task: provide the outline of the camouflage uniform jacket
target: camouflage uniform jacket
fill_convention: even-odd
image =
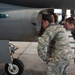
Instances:
[[[74,41],[75,39],[75,30],[72,30],[71,33],[73,37]]]
[[[39,55],[42,59],[43,61],[47,61],[50,57],[49,55],[48,57],[48,50],[47,52],[46,47],[49,47],[49,51],[52,51],[51,57],[54,58],[52,57],[56,57],[61,58],[59,57],[66,59],[70,56],[71,56],[71,52],[72,54],[71,49],[68,36],[65,29],[60,25],[50,25],[45,31],[42,36],[38,39],[38,46],[37,50]]]

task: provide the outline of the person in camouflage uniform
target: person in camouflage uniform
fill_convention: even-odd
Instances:
[[[65,27],[67,30],[71,30],[71,34],[72,34],[74,41],[75,39],[75,18],[71,17],[70,17],[66,19],[65,22]]]
[[[52,20],[52,16],[50,15],[48,15],[44,14],[42,19],[43,19],[42,25],[45,30],[41,37],[38,39],[38,49],[37,47],[38,54],[42,59],[42,60],[46,62],[48,66],[47,73],[47,75],[67,75],[66,70],[66,68],[69,64],[71,57],[72,54],[70,45],[68,36],[65,29],[60,25],[52,24],[51,25]],[[47,46],[48,49],[46,49]]]

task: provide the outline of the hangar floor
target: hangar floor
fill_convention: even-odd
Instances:
[[[22,75],[46,75],[47,64],[46,66],[45,62],[43,62],[40,58],[37,53],[37,44],[39,43],[35,42],[12,42],[13,44],[19,47],[19,49],[15,51],[14,58],[18,58],[19,59],[23,62],[24,66],[24,73],[23,71]],[[74,61],[72,58],[71,63],[69,67],[69,75],[75,75],[75,68]],[[0,75],[7,75],[4,70],[4,64],[0,64]]]
[[[36,42],[16,42],[12,41],[10,42],[19,47],[19,49],[15,51],[14,56],[14,58],[18,58],[19,59],[23,62],[24,66],[24,70],[22,74],[23,75],[46,75],[46,71],[47,67],[46,63],[42,61],[40,57],[38,56],[37,51],[37,47],[38,43]],[[73,58],[70,62],[71,62],[69,66],[69,75],[75,75],[75,66]],[[4,64],[0,64],[0,75],[7,75],[5,72],[4,68]]]

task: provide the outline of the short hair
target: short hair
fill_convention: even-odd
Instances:
[[[43,20],[46,20],[51,23],[52,21],[53,23],[52,16],[49,14],[43,14],[42,17]]]
[[[71,24],[73,23],[75,26],[75,19],[72,17],[70,17],[65,20],[65,21]]]

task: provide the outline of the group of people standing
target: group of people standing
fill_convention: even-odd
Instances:
[[[38,49],[37,47],[38,54],[41,58],[44,62],[45,61],[48,67],[47,68],[47,74],[45,75],[68,75],[68,71],[66,71],[68,66],[70,63],[70,59],[71,59],[73,54],[71,49],[68,35],[66,31],[68,29],[69,31],[70,29],[74,39],[75,39],[75,21],[73,17],[70,17],[65,20],[64,27],[61,26],[63,25],[59,25],[57,21],[58,20],[58,16],[55,14],[43,14],[42,17],[42,27],[44,30],[43,34],[41,36],[38,40]]]

